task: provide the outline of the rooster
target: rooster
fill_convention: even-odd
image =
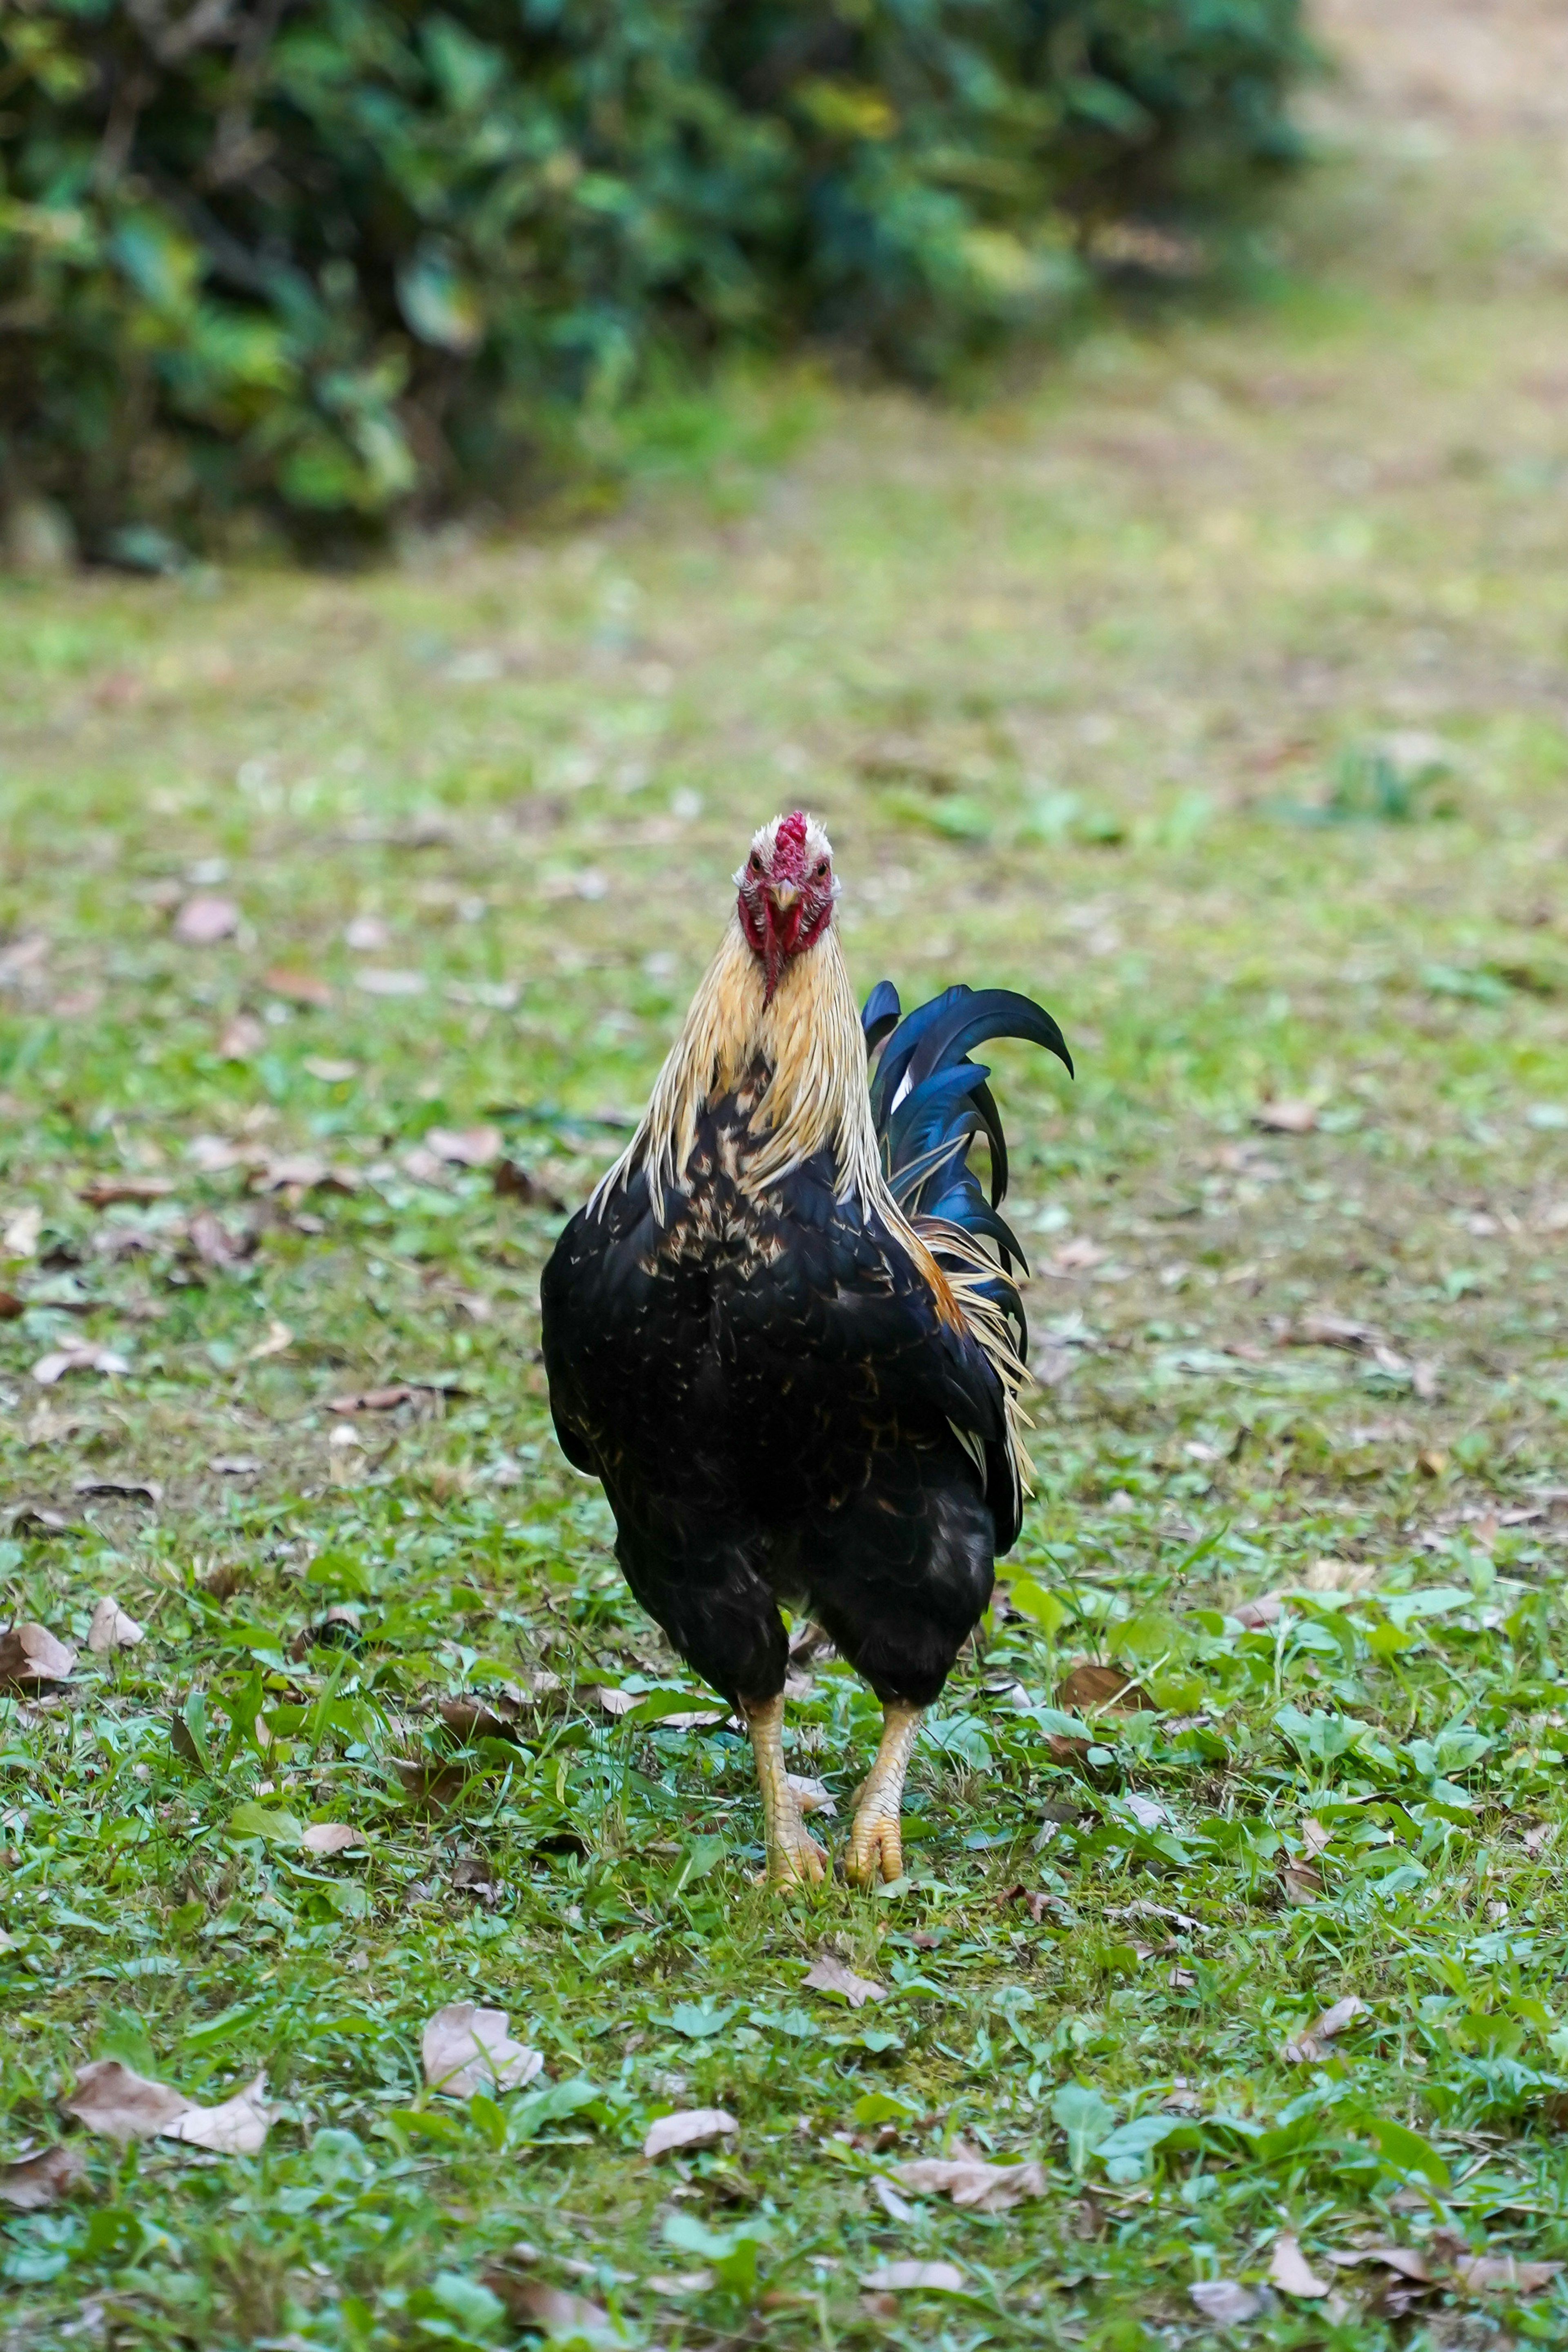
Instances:
[[[807,1832],[784,1761],[784,1606],[807,1609],[883,1703],[884,1732],[849,1832],[845,1874],[860,1885],[901,1874],[901,1793],[919,1725],[991,1598],[994,1558],[1016,1539],[1029,1467],[1022,1439],[1026,1330],[1014,1271],[1027,1272],[1016,1237],[996,1212],[1007,1181],[1005,1147],[986,1070],[969,1049],[997,1035],[1033,1040],[1073,1066],[1056,1022],[1016,992],[952,987],[900,1020],[898,993],[884,981],[858,1014],[837,929],[833,852],[821,824],[798,810],[762,826],[735,880],[738,902],[630,1143],[562,1234],[542,1280],[542,1342],[554,1426],[569,1461],[602,1481],[617,1525],[616,1555],[633,1593],[690,1665],[736,1708],[750,1733],[762,1792],[768,1876],[775,1885],[822,1878],[827,1858]],[[990,1145],[990,1201],[967,1163],[979,1136]]]

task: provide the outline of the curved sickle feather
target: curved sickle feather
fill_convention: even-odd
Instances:
[[[860,1013],[868,1059],[892,1033],[900,1020],[901,1008],[898,989],[890,982],[885,980],[877,983],[868,995]]]

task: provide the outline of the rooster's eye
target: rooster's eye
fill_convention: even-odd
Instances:
[[[763,869],[761,857],[754,850],[748,860],[750,868],[753,872],[760,873]]]
[[[827,875],[828,866],[826,859],[820,859],[814,869],[814,879],[820,880]]]

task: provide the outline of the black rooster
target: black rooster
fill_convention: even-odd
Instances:
[[[1006,1183],[1006,1153],[994,1100],[969,1049],[997,1035],[1029,1039],[1072,1063],[1051,1015],[1017,993],[952,987],[900,1020],[897,992],[881,982],[858,1017],[837,933],[832,851],[821,826],[798,811],[763,826],[738,877],[738,906],[627,1150],[563,1232],[542,1277],[543,1348],[555,1428],[569,1460],[602,1480],[617,1524],[617,1557],[633,1591],[684,1656],[747,1720],[761,1780],[770,1877],[819,1879],[826,1857],[806,1832],[785,1770],[782,1738],[787,1640],[778,1604],[807,1608],[884,1703],[884,1737],[858,1804],[845,1865],[853,1881],[900,1874],[901,1790],[919,1722],[990,1599],[994,1557],[1016,1540],[1027,1472],[1019,1407],[1027,1334],[1013,1269],[1026,1270],[1020,1246],[996,1211]],[[984,1134],[991,1150],[990,1202],[967,1164],[971,1142]],[[867,1055],[881,1053],[868,1090]]]

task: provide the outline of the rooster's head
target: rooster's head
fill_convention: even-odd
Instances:
[[[746,863],[734,877],[739,890],[738,915],[747,942],[763,964],[766,999],[771,1002],[786,965],[813,947],[828,929],[838,887],[834,877],[831,846],[823,827],[803,811],[774,817],[755,833]]]

